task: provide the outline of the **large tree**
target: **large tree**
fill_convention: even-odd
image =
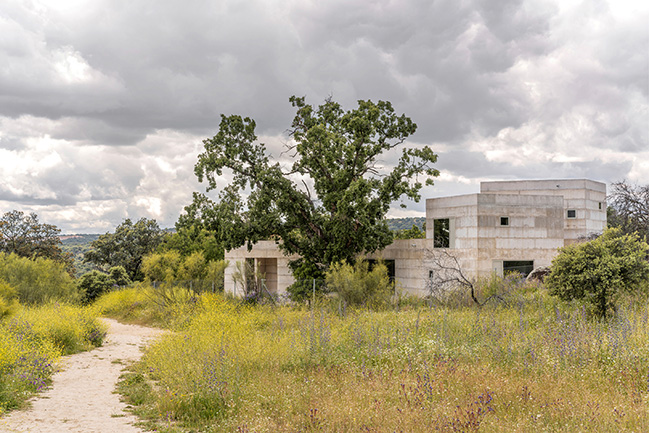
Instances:
[[[330,264],[344,260],[351,263],[358,254],[383,248],[392,242],[392,235],[384,218],[392,203],[405,197],[418,202],[422,185],[419,176],[429,185],[439,173],[431,166],[438,158],[429,147],[405,148],[390,162],[388,153],[401,145],[416,129],[415,123],[404,115],[397,115],[389,102],[358,101],[358,108],[346,111],[330,98],[318,107],[309,106],[302,97],[291,97],[290,101],[297,111],[290,132],[290,140],[284,154],[292,159],[292,164],[283,165],[271,158],[264,144],[257,141],[254,120],[236,115],[222,116],[219,131],[213,138],[204,140],[205,151],[199,155],[195,170],[199,181],[207,180],[209,190],[215,190],[222,175],[231,176],[229,184],[221,189],[216,203],[202,194],[194,194],[194,203],[186,209],[217,234],[227,250],[247,243],[249,248],[258,240],[274,238],[285,254],[298,254],[301,258],[290,263],[296,278],[321,278]],[[295,285],[293,293],[300,291]]]
[[[118,226],[114,233],[106,233],[91,243],[92,249],[84,254],[84,260],[88,262],[93,263],[103,270],[117,266],[122,266],[126,271],[130,279],[135,281],[144,279],[140,268],[144,256],[152,252],[158,247],[165,237],[165,232],[160,228],[155,220],[142,218],[135,223],[128,219]]]
[[[41,257],[50,259],[64,264],[70,275],[74,274],[73,259],[71,255],[63,252],[61,248],[60,231],[55,225],[40,223],[35,213],[25,214],[21,211],[14,210],[4,214],[0,220],[0,252],[13,253],[19,256],[33,259]]]
[[[636,232],[643,237],[646,242],[649,242],[649,184],[644,186],[633,185],[625,181],[612,183],[612,190],[609,196],[609,205],[607,218],[610,227],[618,227],[625,233],[632,233]]]

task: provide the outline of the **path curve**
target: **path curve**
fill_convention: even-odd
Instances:
[[[162,334],[162,330],[134,325],[126,325],[110,319],[100,319],[105,321],[109,327],[108,334],[102,346],[91,351],[64,357],[60,364],[60,371],[54,374],[52,386],[47,391],[40,394],[32,401],[31,408],[25,411],[14,412],[0,420],[0,432],[62,433],[67,432],[92,433],[141,433],[142,429],[132,426],[138,419],[125,411],[126,404],[121,402],[118,394],[114,393],[116,384],[123,369],[128,363],[137,360],[142,355],[141,348],[147,341]]]

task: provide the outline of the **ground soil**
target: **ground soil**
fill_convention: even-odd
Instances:
[[[102,319],[109,325],[109,331],[103,346],[88,352],[73,355],[63,358],[59,365],[59,371],[53,377],[53,385],[45,392],[40,394],[32,401],[29,409],[13,413],[0,419],[0,432],[61,433],[65,432],[102,433],[138,433],[143,431],[133,425],[137,419],[125,411],[126,405],[115,392],[116,383],[124,367],[141,356],[141,347],[151,339],[162,334],[161,330],[134,325],[125,325],[109,319]]]

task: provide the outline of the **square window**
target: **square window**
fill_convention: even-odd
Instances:
[[[567,218],[573,219],[576,218],[576,210],[567,210]]]
[[[509,217],[500,217],[500,226],[509,226]]]

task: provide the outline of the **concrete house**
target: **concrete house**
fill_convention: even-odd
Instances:
[[[564,180],[533,180],[481,182],[479,193],[430,199],[426,199],[426,239],[397,240],[382,251],[368,255],[369,259],[381,258],[386,261],[393,277],[402,290],[422,297],[429,293],[431,277],[440,271],[440,257],[452,257],[467,278],[488,276],[494,272],[500,275],[507,272],[516,271],[526,274],[537,266],[548,266],[557,253],[557,249],[591,235],[601,233],[606,227],[606,184],[586,179]],[[226,252],[225,258],[231,262],[225,273],[225,291],[238,294],[233,276],[236,271],[236,262],[246,261],[262,274],[268,291],[281,295],[294,281],[287,264],[291,257],[284,256],[273,240],[256,243],[251,251],[244,247]]]

